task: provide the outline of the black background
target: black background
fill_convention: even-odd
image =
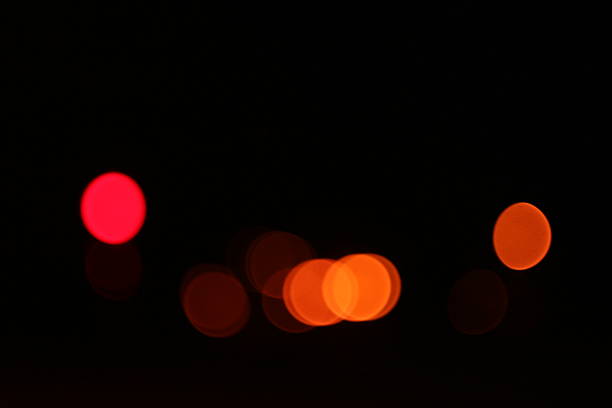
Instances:
[[[388,400],[418,406],[547,406],[557,398],[592,396],[602,385],[608,315],[605,256],[607,151],[601,142],[604,89],[599,60],[603,52],[597,10],[495,10],[470,2],[435,10],[391,10],[311,19],[278,9],[267,18],[219,18],[197,2],[178,8],[157,4],[39,8],[10,16],[3,35],[3,112],[1,165],[0,366],[2,377],[0,401],[24,400],[32,404],[73,401],[87,405],[164,403],[199,404],[228,400],[295,403],[302,400]],[[210,339],[193,330],[179,306],[178,287],[184,271],[199,263],[228,263],[227,247],[238,232],[256,226],[290,231],[308,240],[322,257],[336,257],[363,250],[387,255],[398,267],[405,287],[396,310],[380,321],[358,324],[345,323],[299,335],[283,333],[265,321],[256,292],[250,289],[252,317],[242,332],[229,339]],[[148,201],[148,219],[135,241],[144,260],[144,279],[138,295],[123,303],[98,298],[89,286],[83,271],[84,254],[92,240],[82,226],[77,206],[84,187],[95,175],[112,170],[123,171],[140,182]],[[510,312],[500,328],[484,336],[465,336],[454,331],[446,316],[448,291],[461,275],[475,267],[496,270],[511,291]],[[520,200],[536,204],[549,218],[553,232],[552,249],[541,264],[526,273],[507,270],[496,258],[490,242],[495,219],[506,206]]]

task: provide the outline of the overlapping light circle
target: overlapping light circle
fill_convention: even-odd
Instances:
[[[302,263],[295,267],[286,278],[283,288],[283,297],[290,313],[298,320],[306,324],[313,326],[327,326],[339,322],[341,318],[334,310],[330,309],[326,302],[322,288],[328,271],[333,267],[335,261],[328,259],[314,259]]]
[[[288,310],[298,321],[314,326],[327,326],[344,320],[357,322],[375,320],[387,315],[397,303],[401,290],[401,281],[396,269],[390,261],[380,255],[368,254],[352,254],[335,261],[328,259],[317,259],[304,262],[292,269],[284,282],[283,297]]]
[[[248,281],[262,296],[262,310],[273,325],[289,333],[301,333],[319,326],[329,326],[342,321],[360,322],[377,320],[389,314],[398,303],[402,289],[400,274],[392,261],[380,255],[369,253],[350,254],[338,259],[315,258],[314,250],[307,241],[296,235],[281,231],[268,231],[252,241],[238,267],[243,270]],[[86,275],[93,289],[102,296],[116,300],[124,300],[135,294],[140,283],[142,268],[140,256],[136,248],[128,244],[142,228],[147,212],[145,197],[138,183],[127,175],[117,172],[109,172],[98,176],[88,184],[81,198],[81,215],[84,226],[97,240],[86,256]],[[189,321],[200,332],[211,337],[227,337],[237,334],[247,322],[250,314],[249,298],[242,283],[230,270],[220,265],[199,265],[187,274],[181,289],[182,306]],[[526,202],[519,202],[509,206],[499,215],[493,229],[493,248],[499,260],[510,269],[524,271],[538,265],[546,256],[550,248],[552,233],[547,217],[538,207]],[[482,334],[494,330],[503,320],[508,308],[509,298],[503,281],[496,273],[486,270],[472,270],[456,282],[449,296],[449,319],[456,330],[466,334]]]

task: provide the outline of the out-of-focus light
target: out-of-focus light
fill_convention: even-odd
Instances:
[[[488,270],[475,270],[469,272],[456,282],[450,293],[448,307],[449,320],[454,328],[461,333],[475,335],[487,333],[496,328],[503,320],[508,307],[508,297],[505,285],[496,273]]]
[[[528,274],[519,272],[505,275],[504,283],[508,296],[508,310],[504,317],[503,323],[496,329],[496,333],[513,336],[517,335],[522,336],[529,335],[539,328],[546,315],[545,300],[545,295],[538,286],[533,284],[530,280]]]
[[[265,233],[269,232],[270,230],[263,227],[245,227],[237,231],[230,239],[225,249],[225,260],[224,265],[227,265],[231,270],[235,271],[241,275],[246,275],[247,267],[247,254],[249,249],[253,244],[256,239]]]
[[[334,264],[334,260],[324,259],[313,259],[302,263],[293,268],[285,280],[283,287],[283,298],[289,312],[299,321],[307,325],[314,326],[326,326],[334,324],[341,320],[327,305],[323,297],[322,284],[329,268]]]
[[[314,251],[310,245],[300,237],[290,233],[279,231],[270,231],[259,236],[250,246],[247,252],[246,259],[246,268],[247,276],[254,288],[265,295],[279,299],[283,296],[281,284],[270,285],[266,285],[268,279],[274,276],[280,271],[284,271],[287,273],[295,266],[314,257]]]
[[[334,263],[329,269],[323,283],[323,292],[325,301],[328,306],[335,314],[343,319],[351,321],[364,321],[379,318],[388,306],[392,297],[392,280],[385,263],[381,261],[378,257],[367,254],[356,254],[343,257]]]
[[[191,324],[200,332],[211,337],[228,337],[236,334],[244,327],[250,315],[250,306],[247,294],[242,285],[235,277],[228,273],[225,267],[214,265],[200,265],[188,272],[181,288],[181,298],[184,311]]]
[[[290,333],[303,333],[313,329],[313,326],[305,324],[295,318],[288,310],[283,300],[262,295],[262,305],[264,313],[271,324],[284,331]]]
[[[544,258],[550,248],[551,240],[551,228],[545,215],[534,205],[524,202],[520,202],[510,206],[503,211],[498,218],[494,228],[493,237],[494,249],[501,262],[509,268],[516,270],[524,270],[534,267]]]
[[[140,285],[142,273],[142,264],[140,255],[138,249],[134,246],[130,244],[118,245],[109,245],[96,241],[91,245],[86,254],[85,259],[85,268],[86,278],[95,292],[101,296],[113,300],[125,300],[136,294]]]
[[[273,325],[282,330],[291,333],[302,333],[310,330],[314,327],[298,320],[289,312],[283,299],[278,299],[262,294],[262,305],[264,313],[268,319]],[[273,284],[275,285],[279,282],[283,283],[288,274],[283,271],[279,271],[276,275],[279,275],[268,280],[267,286]]]
[[[381,311],[369,320],[374,320],[379,319],[385,316],[393,310],[399,300],[402,288],[401,279],[398,271],[394,264],[390,260],[383,256],[375,254],[368,254],[380,262],[385,268],[389,276],[391,285],[389,298],[386,304]]]
[[[326,304],[331,311],[337,316],[342,319],[347,318],[354,309],[357,303],[359,295],[359,287],[358,282],[350,267],[342,263],[336,263],[329,268],[323,281],[322,286],[323,297]]]
[[[86,187],[81,200],[81,215],[85,228],[97,239],[108,244],[122,244],[132,239],[140,230],[144,222],[146,211],[146,202],[142,191],[137,183],[127,175],[116,172],[108,172],[97,177]]]

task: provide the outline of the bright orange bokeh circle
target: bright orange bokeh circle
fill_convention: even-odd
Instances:
[[[380,319],[385,316],[393,310],[399,300],[401,292],[402,287],[401,283],[401,279],[398,271],[394,264],[388,259],[380,255],[374,254],[368,254],[379,261],[385,268],[388,274],[391,281],[391,291],[387,302],[383,309],[370,320]]]
[[[376,319],[389,312],[399,297],[399,292],[395,293],[392,280],[386,263],[375,255],[367,254],[356,254],[346,256],[335,262],[329,269],[325,277],[322,287],[324,299],[329,309],[342,319],[353,321],[364,321]]]
[[[510,206],[503,211],[498,218],[494,227],[493,238],[494,249],[501,262],[509,268],[516,270],[524,270],[534,267],[546,256],[551,244],[551,229],[548,221],[543,212],[533,205],[525,202],[520,202]]]
[[[326,326],[334,324],[341,320],[339,316],[333,311],[329,309],[323,297],[322,285],[329,269],[335,262],[329,259],[313,259],[302,263],[293,268],[285,280],[283,287],[283,297],[288,310],[295,318],[306,325],[315,326]]]

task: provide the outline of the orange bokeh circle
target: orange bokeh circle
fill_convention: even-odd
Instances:
[[[509,268],[516,270],[524,270],[534,267],[545,257],[550,247],[552,234],[549,223],[543,212],[533,205],[525,202],[520,202],[510,206],[503,211],[498,218],[494,227],[493,238],[494,249],[501,262]]]
[[[383,309],[372,318],[369,320],[374,320],[379,319],[385,316],[393,310],[399,300],[402,288],[401,279],[398,271],[394,264],[390,260],[383,256],[375,254],[367,254],[378,260],[385,268],[389,276],[391,283],[391,291],[387,302]]]
[[[329,269],[335,262],[329,259],[313,259],[302,263],[293,268],[284,281],[283,290],[283,298],[289,312],[299,321],[307,325],[314,326],[326,326],[334,324],[340,321],[340,317],[329,308],[323,297],[322,285]]]
[[[396,302],[397,298],[390,302],[393,297],[399,297],[399,293],[393,294],[392,279],[387,268],[387,263],[370,254],[356,254],[346,256],[335,262],[329,269],[326,275],[322,286],[324,299],[329,309],[342,319],[353,321],[364,321],[376,319],[389,312],[388,306]]]

